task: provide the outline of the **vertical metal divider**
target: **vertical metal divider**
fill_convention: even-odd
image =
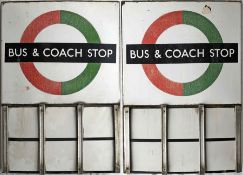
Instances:
[[[241,154],[241,117],[242,109],[240,105],[236,105],[235,107],[236,121],[236,172],[238,173],[242,171],[242,167]]]
[[[44,104],[40,104],[38,108],[39,126],[39,170],[40,174],[45,174],[45,131],[44,124],[45,110],[45,106]]]
[[[8,125],[7,119],[8,121],[8,106],[3,106],[2,109],[2,121],[3,131],[2,129],[3,133],[3,141],[2,139],[3,143],[3,171],[4,173],[8,173],[9,172],[8,157],[8,127],[7,123]]]
[[[129,107],[125,107],[123,113],[124,111],[124,156],[125,168],[124,166],[125,173],[130,174],[131,169],[130,164],[131,163],[130,160],[130,131],[131,133],[130,128],[130,117],[132,116],[129,116],[130,112],[130,111]]]
[[[162,134],[161,132],[162,140],[161,138],[162,142],[162,174],[166,175],[168,171],[168,145],[167,141],[168,133],[167,134],[168,130],[168,125],[167,127],[168,121],[168,109],[166,105],[162,105],[161,108],[161,118],[162,116],[161,122],[162,120],[161,127],[162,127],[161,130]]]
[[[83,172],[83,127],[82,118],[83,110],[83,106],[82,104],[78,104],[77,107],[77,166],[78,174],[82,174]]]
[[[114,154],[115,158],[115,173],[119,173],[120,171],[120,122],[119,111],[119,107],[118,105],[114,105],[113,109],[114,117],[114,125],[113,129],[114,127],[115,139],[115,156]]]
[[[1,109],[0,120],[0,173],[2,173],[3,169],[3,148],[2,144],[3,144],[2,140],[3,138],[3,134],[1,133],[3,133],[2,118],[2,105],[0,108]]]
[[[199,155],[200,159],[200,165],[199,174],[205,174],[206,170],[206,153],[205,136],[205,107],[204,105],[200,105],[198,106],[199,120],[199,143],[200,151]]]

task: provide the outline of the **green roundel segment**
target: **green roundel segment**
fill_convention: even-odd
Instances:
[[[193,95],[201,92],[211,86],[218,77],[222,69],[223,65],[223,63],[210,63],[208,67],[204,74],[200,76],[200,77],[193,81],[185,83],[183,83],[183,95],[186,96]],[[188,11],[183,11],[183,24],[185,24],[193,26],[200,30],[207,38],[210,44],[211,43],[222,43],[223,41],[221,36],[218,30],[212,22],[206,18],[194,12]]]
[[[63,24],[69,25],[75,28],[81,32],[84,36],[86,39],[88,43],[100,43],[100,39],[98,34],[94,27],[93,27],[91,23],[81,16],[75,13],[61,10],[60,15],[60,23]],[[61,93],[62,95],[71,94],[80,90],[87,86],[95,77],[97,74],[100,68],[101,64],[97,63],[88,63],[86,67],[82,73],[73,79],[68,81],[62,82],[61,85]]]

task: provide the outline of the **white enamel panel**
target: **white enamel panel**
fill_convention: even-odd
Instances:
[[[8,131],[9,137],[24,138],[38,138],[38,109],[34,107],[24,107],[22,108],[9,108],[8,125]]]
[[[114,136],[113,131],[113,111],[112,107],[84,107],[83,112],[83,129],[84,137],[88,138],[89,137],[112,137]]]
[[[76,145],[77,145],[75,141],[56,141],[58,142],[51,141],[47,141],[45,145],[46,145],[45,160],[46,158],[46,170],[49,171],[76,171]]]
[[[198,109],[196,108],[170,108],[168,114],[168,138],[171,139],[188,139],[199,138],[199,122]]]
[[[113,141],[84,141],[83,146],[83,167],[84,171],[114,171],[114,164],[113,160],[114,152],[113,145],[114,145]]]
[[[134,108],[136,109],[131,109],[131,126],[132,138],[137,139],[161,139],[161,110],[160,108],[158,109],[147,108],[143,109],[138,109]]]
[[[38,171],[38,142],[9,142],[9,170],[12,171]]]
[[[46,137],[49,138],[75,138],[76,136],[76,111],[75,107],[48,107],[47,109],[46,107],[45,120],[45,127]]]
[[[75,93],[68,95],[52,95],[38,89],[29,82],[21,70],[19,63],[5,63],[3,58],[2,61],[2,101],[5,103],[38,103],[42,102],[55,103],[72,103],[81,101],[87,103],[118,103],[120,98],[119,87],[119,2],[32,2],[28,3],[20,2],[10,2],[2,4],[2,49],[2,56],[4,59],[4,49],[5,43],[19,43],[22,35],[26,27],[37,17],[49,11],[64,10],[74,12],[88,20],[94,27],[100,38],[102,44],[117,44],[116,55],[116,63],[108,64],[102,63],[98,73],[92,82],[83,89]],[[69,43],[85,43],[87,42],[83,34],[76,29],[70,26],[62,24],[56,24],[47,27],[39,33],[35,39],[35,42]],[[70,80],[76,77],[84,70],[87,65],[86,63],[34,63],[37,69],[44,77],[57,82],[62,82]]]

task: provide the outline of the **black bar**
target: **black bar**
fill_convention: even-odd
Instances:
[[[181,44],[131,44],[126,46],[126,58],[127,64],[174,64],[195,63],[238,63],[238,43],[195,43],[185,44]]]
[[[131,142],[161,142],[161,139],[130,139]]]
[[[206,171],[206,173],[232,173],[237,171],[234,170],[221,170],[217,171]]]
[[[13,63],[14,62],[49,62],[82,63],[116,63],[116,44],[108,44],[86,43],[5,43],[5,62]]]
[[[9,171],[9,173],[13,173],[26,174],[39,174],[39,171]]]
[[[167,174],[198,174],[200,172],[196,171],[194,172],[167,172]]]
[[[113,137],[96,137],[94,138],[83,138],[83,141],[112,141],[116,139]]]
[[[199,142],[199,139],[167,139],[167,142]]]
[[[47,171],[44,173],[49,174],[76,174],[79,172],[75,171]]]
[[[77,141],[77,138],[47,138],[44,140],[49,141]]]
[[[212,142],[223,141],[234,141],[237,139],[233,138],[206,138],[207,143],[208,142]]]
[[[131,171],[131,173],[138,174],[160,174],[163,172],[159,172],[147,171]]]
[[[8,138],[8,141],[21,142],[32,142],[39,141],[39,138],[10,138],[12,137]]]
[[[113,171],[83,171],[83,173],[116,173]]]

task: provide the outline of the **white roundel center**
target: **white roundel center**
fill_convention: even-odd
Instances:
[[[76,29],[74,27],[63,24],[57,24],[49,26],[39,33],[35,40],[35,43],[85,43],[87,42],[85,38],[82,33],[81,33]],[[56,81],[66,81],[74,78],[80,74],[85,68],[87,64],[88,63],[57,63],[51,62],[53,63],[35,63],[35,65],[38,70],[42,75],[51,80]]]
[[[192,26],[186,25],[180,24],[182,25],[177,25],[169,28],[161,34],[156,43],[156,44],[160,44],[187,43],[208,43],[208,41],[205,35],[198,29]],[[201,76],[206,70],[209,64],[207,63],[195,63],[191,64],[186,63],[182,64],[174,64],[169,66],[166,64],[157,64],[157,66],[159,70],[164,76],[173,81],[178,82],[184,83],[185,82],[189,82],[194,80]],[[175,52],[176,56],[179,54]],[[198,53],[200,54],[200,50]]]

